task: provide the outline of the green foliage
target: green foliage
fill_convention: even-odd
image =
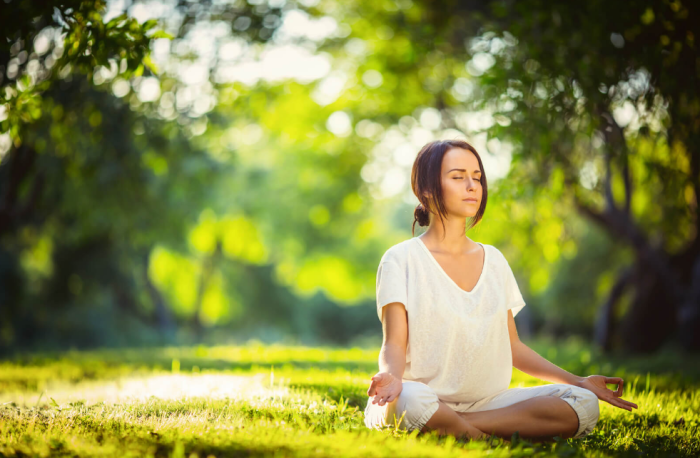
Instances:
[[[603,204],[606,158],[612,166],[611,192],[617,203],[625,201],[624,167],[631,169],[631,215],[646,232],[662,236],[669,250],[681,249],[693,237],[696,194],[688,127],[695,125],[698,102],[684,62],[695,62],[689,7],[676,1],[658,5],[624,3],[368,1],[274,2],[186,2],[166,32],[155,18],[141,23],[125,14],[103,21],[105,1],[30,2],[11,0],[0,15],[1,30],[0,132],[9,132],[12,144],[0,163],[0,239],[0,301],[12,305],[0,310],[0,342],[5,347],[28,345],[94,346],[104,344],[161,343],[236,337],[302,335],[305,340],[347,343],[363,330],[370,339],[380,331],[373,308],[377,261],[387,247],[409,237],[413,211],[406,182],[400,194],[392,194],[392,184],[409,178],[412,155],[432,137],[466,136],[486,159],[491,193],[485,219],[469,235],[502,250],[511,263],[527,302],[533,327],[557,335],[587,335],[619,269],[633,260],[630,251],[577,216],[574,200],[596,209]],[[329,62],[332,70],[319,81],[263,80],[248,84],[220,77],[235,63],[222,52],[228,44],[263,52],[275,49],[271,40],[285,13],[293,10],[309,20],[337,22],[337,30],[319,41],[296,35],[290,40]],[[617,140],[605,136],[604,115],[631,108],[638,115]],[[215,55],[203,58],[188,39],[199,29],[216,30]],[[178,70],[204,61],[202,81],[190,85]],[[164,44],[169,52],[158,66],[149,51]]]
[[[42,93],[72,73],[82,74],[91,79],[98,66],[110,66],[110,62],[117,62],[122,69],[121,75],[126,78],[143,74],[144,62],[148,62],[149,46],[153,37],[146,34],[157,25],[157,21],[147,21],[142,24],[124,14],[104,23],[101,14],[107,4],[104,0],[94,1],[72,0],[59,2],[24,2],[12,1],[5,5],[0,26],[7,41],[0,39],[0,66],[8,71],[8,79],[0,77],[0,89],[5,94],[6,118],[0,124],[0,134],[9,131],[16,147],[21,145],[24,136],[22,130],[42,116]],[[42,50],[45,58],[33,51],[35,39],[50,26],[58,26],[54,33],[60,33],[63,38],[55,49]],[[21,74],[25,63],[28,67],[30,61],[35,63],[43,70]],[[22,75],[16,81],[13,75]]]

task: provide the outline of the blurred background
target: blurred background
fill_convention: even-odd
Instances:
[[[0,3],[0,209],[0,355],[20,351],[260,342],[311,345],[380,347],[383,332],[376,314],[375,285],[378,262],[387,248],[410,237],[416,199],[410,188],[410,170],[419,148],[433,139],[466,138],[481,154],[490,189],[484,220],[466,235],[499,248],[508,259],[528,306],[516,317],[522,340],[576,338],[608,353],[697,352],[700,348],[700,240],[697,233],[700,186],[700,100],[699,7],[678,1],[579,3],[544,1],[297,0],[27,1],[5,0]]]

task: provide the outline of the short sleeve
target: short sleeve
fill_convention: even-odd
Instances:
[[[377,303],[377,311],[380,322],[382,317],[382,307],[390,303],[397,302],[401,302],[407,309],[407,283],[406,274],[395,261],[387,260],[382,260],[377,271],[376,293]]]
[[[506,309],[512,309],[512,313],[514,317],[525,307],[525,302],[518,286],[517,281],[509,264],[504,258],[505,262],[504,267],[506,299]]]

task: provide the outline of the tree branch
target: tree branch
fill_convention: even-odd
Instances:
[[[605,108],[599,106],[595,109],[603,120],[604,127],[602,131],[604,136],[605,142],[608,146],[606,149],[606,173],[605,194],[609,205],[617,208],[614,202],[611,188],[612,176],[612,163],[614,159],[611,151],[619,151],[625,195],[622,210],[625,214],[629,214],[631,205],[632,189],[632,182],[630,174],[629,161],[629,153],[624,135],[624,131],[615,120],[611,113]]]
[[[646,267],[655,271],[662,280],[668,287],[668,293],[672,299],[681,303],[685,301],[686,289],[670,266],[670,262],[666,254],[651,245],[647,237],[637,225],[633,222],[628,214],[622,212],[618,209],[607,208],[602,213],[585,204],[574,192],[574,202],[578,210],[584,215],[607,229],[614,238],[629,243],[635,251],[639,262]]]

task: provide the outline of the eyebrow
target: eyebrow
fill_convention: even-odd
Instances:
[[[455,171],[466,172],[466,169],[452,169],[447,172],[448,173]],[[474,169],[474,173],[482,173],[481,170],[477,170],[479,169],[475,170]]]

